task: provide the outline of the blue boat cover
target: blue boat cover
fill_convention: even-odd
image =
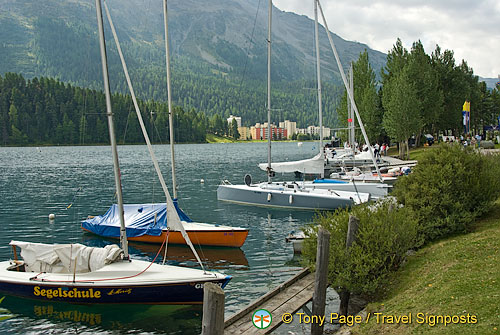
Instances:
[[[167,228],[166,203],[157,203],[155,204],[124,204],[124,215],[127,237],[135,237],[145,235],[157,236],[161,235],[162,230]],[[100,216],[96,216],[82,221],[82,228],[101,236],[110,237],[120,237],[120,221],[118,213],[118,205],[113,204],[105,214]],[[181,221],[192,222],[192,220],[179,208],[177,200],[174,198],[174,204]]]
[[[344,181],[332,179],[316,179],[312,182],[315,183],[324,183],[341,184],[345,184],[349,182],[345,181]]]

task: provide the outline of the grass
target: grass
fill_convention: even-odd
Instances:
[[[267,144],[267,140],[234,140],[233,138],[229,137],[214,135],[216,134],[207,133],[206,138],[208,143],[240,143],[261,142],[266,142]],[[273,140],[273,142],[288,142],[291,140]]]
[[[468,234],[456,236],[439,241],[420,250],[412,256],[408,257],[407,263],[394,274],[388,286],[379,294],[380,298],[366,307],[372,316],[369,322],[352,329],[353,334],[482,334],[500,334],[500,204],[498,200],[493,209],[477,222],[474,231]],[[477,315],[477,324],[438,324],[431,326],[427,323],[417,324],[416,313],[457,316]],[[378,324],[373,316],[374,312],[398,316],[412,314],[412,324]]]
[[[430,150],[438,146],[438,144],[431,146],[425,146],[414,148],[410,148],[410,160],[419,160],[423,154],[426,150]],[[387,155],[392,156],[398,156],[399,152],[397,146],[393,146],[389,148]]]
[[[216,134],[207,133],[206,138],[208,143],[232,143],[237,142],[237,141],[231,138],[219,136],[215,135]]]

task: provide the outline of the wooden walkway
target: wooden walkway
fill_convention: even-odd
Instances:
[[[284,313],[289,313],[293,314],[313,298],[315,277],[314,273],[310,273],[308,269],[304,269],[292,278],[253,302],[248,306],[225,320],[224,334],[266,334],[270,333],[283,323],[281,318]],[[258,309],[265,309],[271,313],[272,317],[272,323],[268,328],[261,330],[254,327],[251,319],[253,314]]]

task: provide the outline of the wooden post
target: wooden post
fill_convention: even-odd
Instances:
[[[217,285],[213,283],[205,283],[204,286],[203,311],[202,328],[201,335],[216,335],[223,334],[224,330],[224,291]]]
[[[318,233],[318,236],[315,279],[315,284],[312,307],[312,315],[323,316],[325,315],[326,292],[328,277],[327,279],[329,256],[330,233],[321,226]],[[323,334],[324,323],[321,327],[319,323],[311,323],[311,335],[318,335]]]
[[[346,248],[349,256],[349,250],[352,244],[356,238],[360,220],[354,216],[350,215],[348,223],[348,229],[346,241]],[[340,302],[339,311],[339,315],[348,316],[348,306],[350,297],[350,293],[347,289],[343,289],[339,292]]]
[[[348,251],[354,241],[355,241],[357,233],[360,220],[354,216],[350,215],[349,217],[348,226],[348,230],[346,242],[346,247]]]

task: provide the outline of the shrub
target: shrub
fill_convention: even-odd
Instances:
[[[437,148],[425,151],[411,175],[405,177],[396,184],[393,194],[397,197],[398,201],[412,212],[418,223],[418,230],[417,247],[425,243],[454,233],[465,232],[476,217],[487,211],[499,196],[500,184],[499,171],[500,161],[498,156],[485,156],[470,148],[464,148],[460,145],[453,145],[443,144]]]
[[[411,219],[406,208],[396,207],[389,211],[389,207],[393,201],[387,200],[371,206],[366,205],[355,207],[349,211],[344,209],[318,215],[315,219],[315,224],[306,234],[311,235],[304,243],[303,253],[305,262],[309,265],[314,265],[316,254],[316,234],[319,224],[330,232],[330,252],[328,276],[330,285],[338,291],[348,291],[356,294],[369,295],[374,293],[386,282],[388,274],[399,266],[407,250],[413,247],[416,235],[416,223]],[[346,249],[346,239],[348,227],[349,212],[360,220],[357,236],[348,253]]]

